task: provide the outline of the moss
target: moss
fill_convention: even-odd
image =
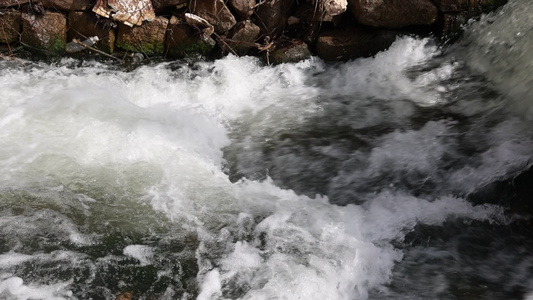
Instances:
[[[162,43],[136,42],[138,43],[119,42],[121,43],[116,42],[117,47],[127,51],[138,52],[143,53],[149,56],[162,55],[164,51],[164,44]]]

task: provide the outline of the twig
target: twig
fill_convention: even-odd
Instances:
[[[117,60],[122,63],[123,62],[121,59],[109,54],[95,48],[87,45],[83,43],[76,39],[74,39],[71,41],[82,46],[86,48],[87,49],[94,51],[107,57]]]
[[[219,40],[230,49],[232,53],[236,56],[239,56],[236,52],[230,45],[226,43],[226,41],[217,34],[214,31],[213,33],[217,38]]]
[[[4,25],[2,22],[2,31],[7,45],[11,56],[13,55],[13,53],[7,38],[7,34],[6,34],[4,29]]]

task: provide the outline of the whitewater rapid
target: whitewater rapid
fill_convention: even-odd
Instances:
[[[459,47],[439,48],[432,40],[401,36],[389,49],[373,57],[331,65],[314,58],[295,64],[264,66],[256,58],[231,56],[211,62],[185,61],[147,65],[128,72],[102,63],[65,59],[54,64],[0,61],[0,299],[112,299],[126,291],[141,299],[339,299],[461,299],[455,290],[471,292],[475,285],[460,288],[446,275],[459,271],[446,262],[436,265],[431,262],[450,257],[455,239],[424,247],[409,241],[422,227],[438,231],[450,227],[462,234],[472,229],[504,228],[520,217],[507,213],[505,207],[494,204],[475,204],[467,201],[470,194],[495,181],[513,177],[531,166],[532,141],[528,109],[531,102],[531,13],[529,1],[511,1],[504,9],[473,24]],[[484,37],[501,29],[507,18],[513,18],[513,39],[513,49],[482,50],[496,42]],[[530,270],[517,275],[521,296],[533,290],[533,282],[527,280]],[[490,270],[478,271],[481,279],[494,282]],[[501,286],[503,294],[517,283]],[[427,265],[416,267],[417,262],[427,259]],[[495,65],[493,53],[503,60]],[[479,55],[478,51],[488,51],[489,56]]]

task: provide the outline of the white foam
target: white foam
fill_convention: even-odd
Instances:
[[[0,282],[0,298],[8,300],[55,300],[76,299],[68,288],[69,282],[63,282],[47,285],[24,284],[23,278],[15,277],[10,277]]]
[[[138,260],[142,266],[150,265],[151,264],[151,260],[154,254],[152,247],[151,247],[144,245],[129,245],[123,249],[123,254]]]

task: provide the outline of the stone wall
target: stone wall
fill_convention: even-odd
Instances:
[[[89,37],[98,36],[98,41],[92,51],[114,55],[126,53],[138,53],[171,59],[201,54],[210,58],[231,53],[238,55],[259,55],[276,63],[301,59],[314,53],[326,60],[344,60],[371,55],[388,47],[400,33],[434,34],[444,41],[454,38],[469,19],[505,4],[505,0],[265,0],[98,0],[0,0],[0,49],[4,55],[16,55],[17,48],[48,56],[60,56],[65,54],[65,46],[74,39],[81,41]]]

